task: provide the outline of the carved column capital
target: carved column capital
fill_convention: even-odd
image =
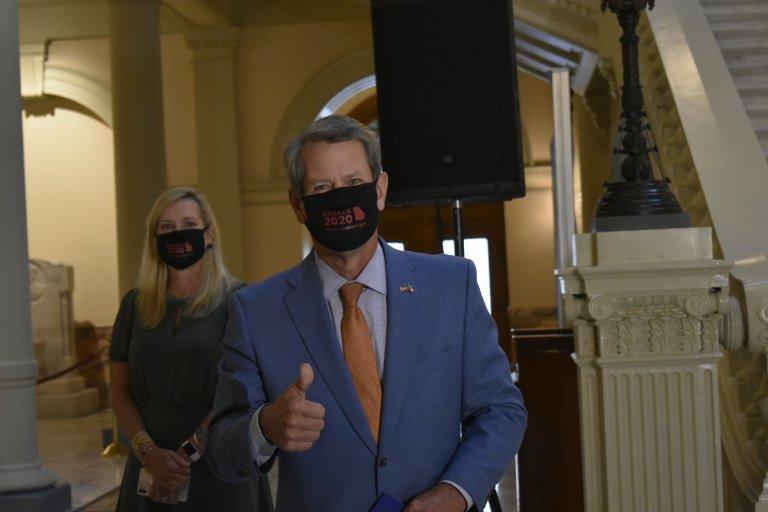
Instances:
[[[579,357],[619,358],[624,357],[663,357],[669,355],[690,355],[719,354],[718,344],[722,338],[724,316],[720,313],[719,296],[724,292],[700,289],[657,293],[649,291],[587,294],[584,300],[586,305],[577,319],[582,325],[594,327],[596,333],[586,337],[598,343],[593,347],[579,343],[577,349]]]

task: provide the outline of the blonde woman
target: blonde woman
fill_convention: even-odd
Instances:
[[[262,478],[238,484],[225,483],[213,475],[204,457],[208,422],[217,384],[217,366],[227,318],[226,302],[230,293],[243,286],[229,275],[222,261],[218,227],[213,212],[204,197],[191,187],[177,187],[164,192],[155,202],[146,222],[147,229],[137,287],[124,297],[114,325],[110,349],[112,405],[121,428],[132,441],[132,451],[126,465],[117,510],[123,512],[166,510],[201,511],[272,511],[268,482]],[[147,497],[137,494],[141,467],[146,469],[152,480]]]

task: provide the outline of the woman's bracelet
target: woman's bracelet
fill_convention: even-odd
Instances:
[[[143,466],[144,464],[146,456],[152,449],[157,448],[155,443],[146,431],[140,431],[132,438],[131,443],[134,454]]]

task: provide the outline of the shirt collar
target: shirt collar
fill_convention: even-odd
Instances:
[[[373,256],[366,266],[355,280],[355,281],[383,295],[387,295],[386,286],[386,273],[384,253],[380,244],[377,244],[376,249]],[[332,296],[338,294],[340,288],[348,282],[345,278],[341,276],[329,266],[314,251],[314,259],[320,279],[324,296],[327,300]]]

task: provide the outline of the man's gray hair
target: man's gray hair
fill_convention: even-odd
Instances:
[[[333,115],[316,120],[307,127],[288,144],[284,153],[284,160],[291,188],[299,195],[303,195],[303,183],[305,171],[302,153],[305,144],[313,142],[322,142],[335,143],[356,140],[361,142],[365,150],[368,162],[375,182],[382,170],[380,146],[378,136],[374,131],[354,119],[345,116]]]

